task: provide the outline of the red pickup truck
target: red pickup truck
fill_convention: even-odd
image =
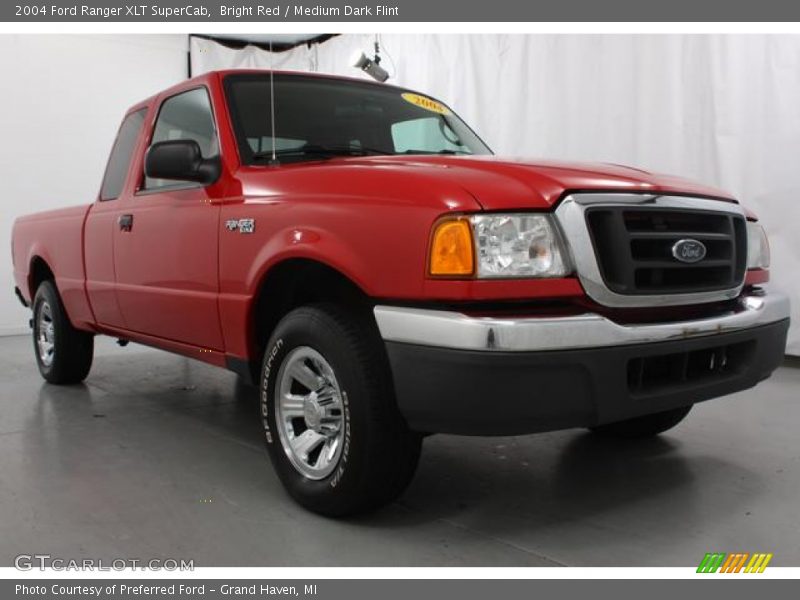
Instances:
[[[308,74],[226,70],[193,78],[131,107],[123,119],[95,203],[19,218],[12,233],[16,294],[31,311],[36,362],[50,384],[77,383],[89,375],[96,333],[147,344],[233,370],[261,386],[260,415],[271,460],[290,494],[309,509],[332,516],[373,509],[395,498],[412,479],[425,434],[512,435],[579,426],[617,437],[653,436],[677,424],[697,402],[749,388],[769,376],[782,360],[789,321],[789,299],[767,288],[769,245],[757,219],[727,193],[676,178],[625,167],[498,158],[446,104],[409,90],[365,81]]]

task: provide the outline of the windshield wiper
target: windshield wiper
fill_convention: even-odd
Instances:
[[[358,156],[381,155],[388,155],[393,153],[387,151],[372,148],[345,146],[304,145],[300,147],[294,148],[276,150],[275,154],[275,158],[300,157],[330,158],[338,156]],[[272,151],[265,151],[252,154],[252,160],[264,160],[271,159],[273,155]]]
[[[410,149],[403,152],[410,155],[414,154],[427,155],[471,155],[471,152],[457,150],[447,149],[443,149],[435,151],[429,150]]]

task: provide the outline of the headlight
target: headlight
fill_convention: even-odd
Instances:
[[[571,269],[564,245],[558,232],[549,215],[525,213],[512,214],[485,214],[442,220],[434,230],[429,269],[431,276],[455,276],[474,275],[480,278],[562,277],[568,274]],[[465,234],[471,234],[469,249],[475,255],[468,255],[465,240]]]
[[[770,267],[770,250],[767,236],[762,226],[754,222],[747,222],[747,242],[748,246],[747,263],[747,269],[765,269]]]
[[[507,277],[557,277],[566,275],[569,271],[562,246],[557,232],[548,215],[528,214],[490,214],[471,217],[475,238],[478,277],[488,278]]]

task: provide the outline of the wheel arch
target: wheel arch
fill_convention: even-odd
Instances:
[[[371,309],[374,305],[373,300],[363,288],[344,272],[317,258],[299,257],[290,257],[277,262],[264,272],[257,286],[253,299],[248,320],[250,336],[249,345],[252,359],[258,364],[271,333],[282,317],[295,308],[311,303],[326,302],[341,304],[369,314],[373,320]]]
[[[32,257],[29,264],[28,279],[28,290],[32,301],[40,284],[44,281],[51,280],[57,286],[55,282],[55,275],[53,270],[47,261],[41,256],[37,254]]]

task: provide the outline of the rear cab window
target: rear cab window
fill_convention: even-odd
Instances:
[[[124,118],[111,151],[109,157],[101,188],[100,201],[114,200],[121,194],[129,169],[134,150],[145,120],[147,109],[143,108],[129,114]]]

